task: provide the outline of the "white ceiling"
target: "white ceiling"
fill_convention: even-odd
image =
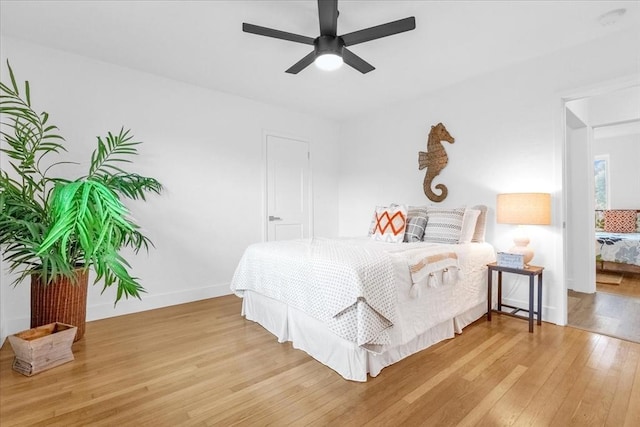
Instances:
[[[640,31],[640,1],[366,1],[344,0],[339,2],[338,34],[342,34],[410,16],[416,16],[416,30],[354,46],[350,49],[377,68],[365,76],[347,66],[333,72],[322,72],[311,66],[296,75],[285,74],[285,70],[312,50],[310,46],[241,32],[242,23],[246,22],[313,37],[318,36],[317,6],[314,0],[288,1],[129,1],[123,0],[101,1],[14,1],[0,0],[0,28],[2,34],[135,69],[277,105],[334,119],[342,119],[388,104],[416,98],[433,90],[512,64],[624,30]],[[603,26],[598,21],[598,16],[618,8],[626,8],[626,12],[616,25]]]

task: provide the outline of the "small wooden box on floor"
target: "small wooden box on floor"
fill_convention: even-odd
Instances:
[[[27,330],[7,337],[16,356],[12,366],[14,370],[26,376],[30,376],[73,360],[74,358],[71,347],[78,329],[74,326],[56,322]]]

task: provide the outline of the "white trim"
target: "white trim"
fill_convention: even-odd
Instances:
[[[312,151],[312,143],[307,139],[294,135],[277,131],[267,130],[263,129],[262,142],[262,176],[263,180],[262,187],[262,210],[261,214],[262,234],[262,239],[265,243],[268,239],[268,198],[267,141],[268,137],[271,136],[299,142],[306,143],[308,148],[308,193],[309,197],[308,206],[309,215],[308,217],[309,237],[314,237],[314,203],[313,186]]]
[[[208,286],[152,295],[147,295],[141,300],[133,298],[128,300],[122,299],[114,309],[113,303],[103,303],[91,305],[87,307],[87,322],[124,315],[181,304],[212,298],[218,297],[231,294],[230,283],[223,283]],[[7,336],[30,328],[30,317],[24,317],[22,318],[6,319],[6,327],[3,327],[0,343],[3,343]]]

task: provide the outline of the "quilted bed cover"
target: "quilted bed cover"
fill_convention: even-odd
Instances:
[[[231,285],[232,292],[242,297],[245,290],[253,291],[282,302],[303,312],[325,324],[335,334],[374,353],[410,340],[429,327],[452,318],[486,299],[486,264],[495,260],[494,248],[486,242],[454,245],[419,242],[415,243],[384,243],[365,238],[357,239],[332,239],[314,238],[308,239],[254,244],[247,248],[236,270]]]
[[[640,266],[640,233],[618,233],[596,232],[596,255],[600,260],[605,261],[630,264]]]

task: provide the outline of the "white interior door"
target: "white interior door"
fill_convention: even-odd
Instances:
[[[567,154],[566,171],[567,204],[566,209],[566,254],[565,275],[568,289],[585,293],[592,293],[596,292],[595,277],[595,264],[594,197],[594,179],[593,158],[590,141],[591,137],[591,129],[568,110],[567,114],[566,137],[566,150]],[[574,118],[569,122],[570,115]]]
[[[266,138],[266,229],[266,241],[285,240],[309,237],[311,225],[310,204],[311,197],[309,157],[309,144],[304,141],[268,134]]]

